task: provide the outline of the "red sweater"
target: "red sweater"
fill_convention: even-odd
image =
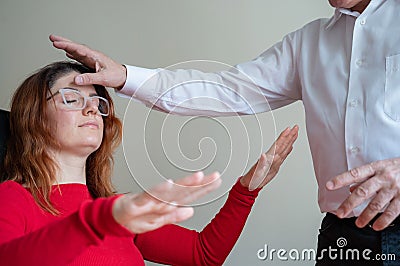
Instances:
[[[0,265],[41,265],[105,265],[109,266],[118,265],[144,265],[144,259],[155,262],[176,265],[221,265],[224,261],[233,247],[241,232],[258,192],[254,191],[250,192],[238,182],[234,185],[225,204],[217,215],[200,233],[175,225],[168,225],[156,230],[142,234],[133,234],[117,223],[112,216],[112,205],[116,197],[92,199],[86,186],[81,184],[65,184],[53,187],[51,200],[57,209],[62,213],[58,216],[54,216],[44,211],[37,205],[29,191],[16,182],[7,181],[0,184]]]

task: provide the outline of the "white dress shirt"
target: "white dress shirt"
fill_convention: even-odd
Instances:
[[[283,40],[264,52],[252,61],[240,64],[230,70],[216,73],[204,73],[194,70],[177,70],[149,69],[127,66],[128,74],[125,86],[119,93],[134,97],[149,106],[163,111],[186,115],[224,115],[247,114],[269,111],[289,104],[301,99],[305,107],[307,131],[316,175],[319,187],[319,205],[322,212],[333,212],[350,193],[348,187],[335,191],[326,191],[325,186],[326,182],[336,175],[358,166],[374,161],[390,158],[400,157],[400,2],[393,0],[373,0],[362,14],[344,9],[337,9],[331,19],[318,19],[287,35]],[[354,210],[353,215],[358,216],[365,207],[365,203]]]

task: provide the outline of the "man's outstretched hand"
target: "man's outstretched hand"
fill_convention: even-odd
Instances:
[[[81,63],[90,68],[95,69],[96,73],[88,73],[77,75],[74,82],[78,85],[84,85],[97,84],[118,89],[122,88],[125,83],[127,75],[125,66],[115,61],[104,54],[85,45],[76,43],[60,36],[50,35],[49,38],[52,42],[54,47],[65,51],[67,56],[68,57]]]

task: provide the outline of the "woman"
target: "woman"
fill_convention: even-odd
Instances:
[[[144,259],[161,263],[177,265],[219,265],[223,263],[239,236],[259,190],[274,177],[283,161],[290,152],[299,128],[286,129],[279,137],[276,143],[245,176],[241,177],[231,190],[226,203],[217,215],[200,233],[171,224],[188,219],[193,213],[193,208],[180,206],[189,203],[219,186],[220,181],[218,172],[205,176],[200,172],[174,182],[164,182],[147,193],[132,195],[115,195],[110,179],[113,161],[112,154],[121,141],[121,122],[114,116],[113,101],[103,86],[78,86],[74,84],[74,76],[91,71],[80,64],[69,62],[56,62],[43,68],[25,80],[17,90],[13,98],[10,116],[11,135],[2,173],[4,181],[0,185],[0,262],[5,265],[144,265]]]

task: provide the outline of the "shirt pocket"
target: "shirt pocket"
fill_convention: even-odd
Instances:
[[[385,85],[384,106],[384,112],[393,120],[400,123],[400,54],[386,57],[386,76]]]

